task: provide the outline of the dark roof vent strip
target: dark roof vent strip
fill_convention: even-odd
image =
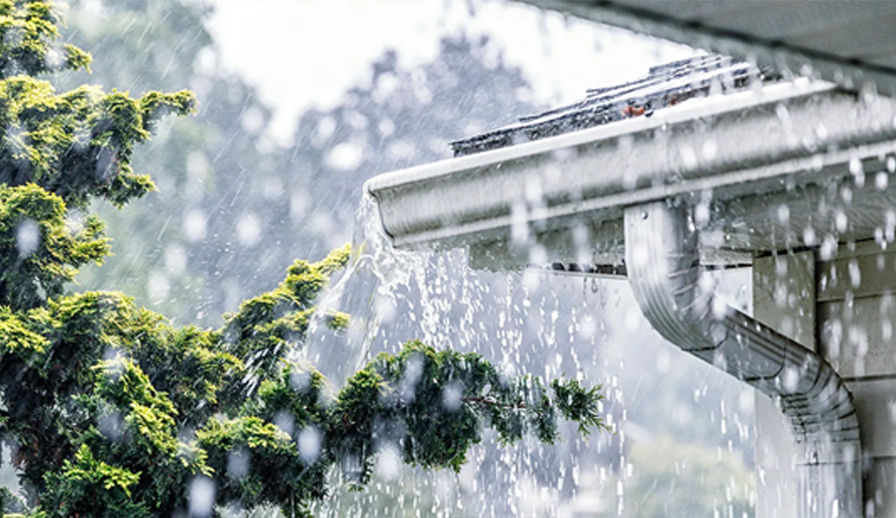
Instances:
[[[455,156],[463,156],[610,123],[642,115],[649,116],[656,110],[677,104],[696,97],[703,97],[717,93],[725,94],[750,88],[756,81],[769,82],[779,79],[777,75],[759,69],[749,63],[734,61],[724,55],[703,56],[652,67],[648,75],[637,80],[610,87],[589,90],[585,99],[575,103],[521,118],[519,123],[451,143]]]

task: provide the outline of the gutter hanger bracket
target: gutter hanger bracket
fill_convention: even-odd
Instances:
[[[797,463],[800,494],[800,517],[863,517],[863,507],[860,430],[851,394],[835,370],[819,355],[745,314],[720,302],[701,280],[702,272],[698,250],[699,233],[694,224],[690,208],[666,200],[628,207],[624,213],[627,272],[634,294],[646,318],[664,338],[685,351],[721,369],[773,398],[790,421],[800,453]]]

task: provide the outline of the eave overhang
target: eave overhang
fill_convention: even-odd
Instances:
[[[818,0],[776,1],[759,2],[752,0],[589,0],[517,0],[522,2],[709,51],[743,59],[798,76],[805,75],[833,82],[847,89],[871,88],[882,94],[896,96],[896,39],[892,35],[892,28],[896,23],[896,3],[885,1],[868,1],[862,2]]]

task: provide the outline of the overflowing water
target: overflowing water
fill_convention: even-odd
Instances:
[[[413,272],[422,270],[424,255],[394,250],[382,227],[376,202],[368,195],[364,195],[357,211],[350,260],[342,275],[319,300],[318,309],[310,325],[304,350],[296,351],[316,367],[337,387],[372,358],[371,349],[384,322],[393,320],[399,305],[400,287],[408,285]],[[327,325],[328,316],[340,312],[350,315],[349,328],[335,336]]]
[[[318,314],[310,328],[305,348],[297,353],[315,364],[337,386],[379,352],[396,353],[405,341],[417,338],[432,346],[482,354],[510,375],[529,374],[545,377],[577,377],[589,385],[603,384],[606,399],[602,410],[613,431],[582,439],[573,427],[561,422],[561,439],[551,447],[530,439],[509,447],[498,447],[495,434],[486,430],[482,444],[472,450],[468,463],[457,475],[449,471],[427,472],[403,465],[394,446],[384,445],[379,453],[373,478],[362,493],[337,489],[333,497],[314,510],[320,516],[629,516],[649,512],[670,493],[705,481],[672,482],[668,475],[705,477],[722,458],[717,493],[701,502],[675,497],[668,512],[691,509],[698,514],[715,509],[724,516],[750,507],[753,489],[749,471],[752,461],[752,399],[738,383],[667,346],[644,322],[624,281],[555,275],[539,270],[500,272],[471,270],[466,251],[412,252],[394,249],[383,231],[376,202],[368,196],[358,210],[352,256],[344,273],[320,299]],[[351,315],[348,330],[335,334],[327,328],[325,315],[336,310]],[[734,283],[744,297],[743,274]],[[339,474],[333,473],[333,486],[339,488]]]

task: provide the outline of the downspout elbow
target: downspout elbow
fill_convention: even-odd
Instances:
[[[851,394],[835,370],[819,355],[743,313],[720,302],[712,292],[712,287],[701,283],[703,269],[699,263],[698,233],[686,207],[657,202],[628,208],[625,213],[626,266],[630,283],[644,316],[664,338],[685,351],[721,369],[774,399],[789,420],[794,438],[800,449],[797,467],[800,479],[800,516],[805,517],[857,517],[863,515],[861,453],[859,426]]]

